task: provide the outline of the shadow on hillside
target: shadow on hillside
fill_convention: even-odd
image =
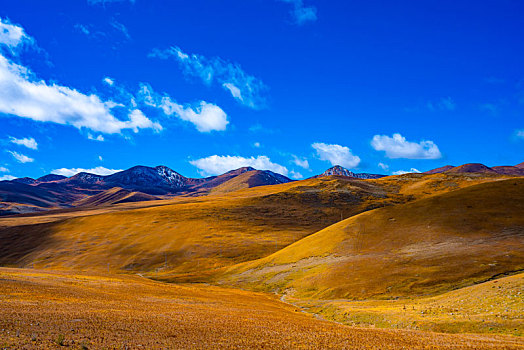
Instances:
[[[28,225],[0,228],[0,266],[13,266],[22,267],[30,263],[29,258],[31,254],[40,250],[52,242],[52,228],[57,223],[44,223],[46,224]]]

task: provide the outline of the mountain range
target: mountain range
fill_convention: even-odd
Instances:
[[[25,177],[7,181],[0,181],[0,215],[20,214],[52,209],[115,204],[121,203],[165,199],[175,196],[195,196],[226,193],[245,188],[280,184],[294,181],[285,176],[268,170],[257,170],[251,167],[244,167],[227,172],[221,175],[202,178],[188,178],[165,166],[148,167],[144,166],[135,166],[126,170],[105,176],[82,172],[70,177],[54,174],[49,174],[36,179]],[[450,165],[424,172],[427,175],[444,173],[448,174],[475,173],[497,175],[524,176],[524,162],[514,166],[496,166],[491,168],[481,164],[472,163],[455,167]],[[386,175],[353,172],[337,165],[314,177],[341,176],[364,180],[382,178]]]

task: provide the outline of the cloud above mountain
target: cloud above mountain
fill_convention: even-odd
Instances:
[[[401,158],[412,159],[438,159],[442,157],[442,155],[437,145],[433,141],[425,140],[418,142],[413,142],[407,141],[405,137],[398,133],[394,133],[392,137],[385,135],[375,135],[371,142],[371,146],[378,151],[384,151],[387,157],[393,159]]]
[[[103,176],[110,175],[123,170],[119,169],[110,169],[100,166],[93,168],[63,168],[55,169],[51,171],[52,174],[61,175],[65,176],[70,177],[79,173],[84,172]]]
[[[232,156],[227,155],[225,156],[212,155],[204,158],[190,161],[192,165],[198,168],[203,175],[218,175],[236,169],[243,167],[252,167],[259,170],[269,170],[287,176],[289,172],[286,167],[271,161],[269,157],[265,156],[250,157]]]
[[[352,151],[347,147],[336,144],[314,143],[311,145],[316,151],[317,155],[319,159],[330,162],[332,166],[339,165],[350,169],[357,167],[360,163],[360,157],[353,155]]]

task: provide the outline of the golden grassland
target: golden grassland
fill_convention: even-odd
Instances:
[[[498,274],[524,270],[524,179],[520,178],[476,185],[450,192],[362,213],[328,227],[264,258],[230,267],[221,279],[235,285],[246,286],[258,290],[282,292],[289,289],[297,296],[326,299],[341,298],[359,300],[373,298],[394,298],[421,295],[436,294],[484,281]]]
[[[356,328],[319,320],[302,312],[270,295],[203,285],[176,285],[156,282],[136,276],[122,275],[81,274],[40,270],[0,268],[0,347],[10,349],[55,349],[65,347],[76,349],[175,349],[207,349],[211,348],[234,349],[401,349],[486,349],[490,348],[519,349],[524,345],[521,338],[505,336],[455,335],[415,331],[370,329]]]
[[[60,335],[68,345],[79,348],[86,340],[92,348],[121,348],[128,343],[130,348],[202,348],[206,347],[235,348],[425,348],[523,348],[521,338],[463,335],[450,338],[436,333],[365,330],[322,322],[298,312],[266,294],[194,284],[168,285],[133,276],[138,273],[151,279],[174,282],[198,282],[280,294],[308,312],[349,325],[413,329],[455,333],[495,333],[521,335],[522,329],[522,278],[503,280],[496,288],[486,287],[495,281],[474,285],[502,274],[524,270],[524,178],[475,174],[410,174],[365,181],[333,176],[270,186],[247,188],[237,181],[206,196],[100,206],[0,218],[0,266],[29,267],[59,271],[0,269],[0,325],[7,333],[0,334],[0,346],[36,348],[54,347]],[[77,331],[84,320],[83,333]],[[82,310],[90,317],[81,318]]]
[[[423,177],[414,174],[366,181],[337,177],[304,180],[285,184],[244,189],[226,194],[218,194],[201,197],[181,197],[169,200],[131,203],[29,215],[0,219],[0,263],[4,265],[64,268],[91,268],[139,271],[175,281],[204,281],[220,267],[229,266],[263,257],[275,252],[344,218],[379,207],[403,203],[433,193],[444,192],[478,183],[501,180],[501,177],[464,175],[458,176],[439,174]]]
[[[324,318],[350,325],[386,328],[415,329],[430,331],[452,333],[499,333],[520,336],[524,335],[524,274],[517,274],[448,292],[437,296],[392,300],[371,300],[359,301],[337,300],[304,300],[288,298],[308,312],[320,315]]]

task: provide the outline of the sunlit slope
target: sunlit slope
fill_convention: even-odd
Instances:
[[[28,224],[28,217],[20,218],[25,225],[17,226],[14,219],[9,220],[9,227],[0,228],[0,264],[13,266],[26,266],[30,265],[51,267],[120,269],[164,274],[181,278],[199,278],[203,271],[259,258],[270,254],[339,220],[341,215],[348,216],[368,209],[372,206],[382,206],[391,201],[402,201],[394,194],[389,195],[380,186],[356,180],[327,178],[306,181],[291,188],[286,184],[257,188],[251,193],[239,191],[229,195],[181,199],[161,206],[114,212],[34,225]]]
[[[455,290],[437,296],[392,300],[349,301],[316,301],[296,302],[310,312],[318,313],[325,318],[350,325],[427,330],[440,332],[463,333],[499,333],[523,336],[524,332],[524,273],[501,278]]]
[[[236,266],[229,270],[223,281],[258,289],[283,291],[289,288],[299,296],[360,299],[373,297],[388,298],[438,293],[465,286],[500,274],[524,269],[524,179],[518,178],[477,185],[407,203],[366,212],[333,225],[295,243],[268,257]]]
[[[160,283],[135,276],[85,274],[24,269],[10,269],[0,268],[0,345],[9,349],[134,349],[429,349],[520,349],[524,341],[516,337],[489,335],[455,335],[413,331],[353,328],[330,322],[321,321],[301,312],[296,308],[278,301],[276,296],[204,285],[180,285]]]
[[[75,206],[99,206],[122,203],[156,200],[159,198],[145,193],[130,191],[119,187],[115,187],[108,190],[102,192],[82,199],[75,202],[74,203]]]

